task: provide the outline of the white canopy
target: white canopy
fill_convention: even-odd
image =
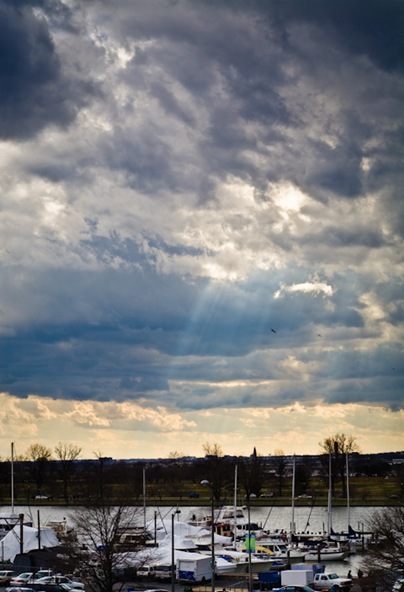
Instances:
[[[20,526],[16,525],[0,542],[1,547],[0,551],[0,555],[3,561],[14,561],[16,555],[20,553]],[[39,531],[36,527],[23,526],[23,547],[22,551],[25,553],[39,548]],[[41,528],[40,533],[40,548],[51,548],[59,545],[58,539],[53,529],[49,528]]]

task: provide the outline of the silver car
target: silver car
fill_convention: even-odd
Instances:
[[[71,589],[76,589],[84,590],[85,586],[82,582],[74,581],[67,577],[62,575],[51,575],[47,576],[37,579],[36,582],[38,584],[59,584],[57,585],[63,584],[67,586]]]

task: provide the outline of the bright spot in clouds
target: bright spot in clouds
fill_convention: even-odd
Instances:
[[[310,294],[314,296],[330,296],[333,294],[333,290],[331,286],[323,282],[316,281],[314,282],[306,282],[297,284],[289,285],[281,284],[280,289],[275,292],[274,297],[276,299],[280,298],[283,294],[292,293],[296,293],[300,292],[306,294]]]

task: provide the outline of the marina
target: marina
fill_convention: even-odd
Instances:
[[[210,539],[209,526],[206,521],[206,507],[199,506],[189,507],[165,507],[149,506],[138,511],[139,528],[145,519],[153,539],[153,527],[165,535],[167,551],[164,555],[166,564],[170,562],[171,545],[170,523],[174,525],[174,532],[177,533],[176,526],[182,524],[206,522],[199,527],[207,529],[204,537],[194,537],[195,548],[201,553],[206,552],[210,553],[209,546]],[[54,527],[61,524],[67,530],[72,528],[74,514],[76,509],[72,507],[49,506],[40,507],[18,506],[14,508],[15,515],[22,515],[37,528],[39,520],[41,528]],[[290,529],[291,511],[289,507],[256,507],[252,505],[249,509],[250,523],[258,529],[265,529],[273,535],[279,535],[284,538]],[[295,534],[317,537],[325,535],[328,517],[327,508],[321,507],[311,508],[299,507],[294,509]],[[225,560],[226,553],[228,562],[232,553],[235,566],[237,552],[241,558],[245,568],[239,566],[232,570],[236,573],[245,573],[246,555],[231,549],[232,539],[228,536],[228,546],[224,548],[225,537],[222,537],[223,550],[216,544],[220,539],[215,540],[218,568],[218,575],[230,572],[229,564]],[[340,576],[346,576],[349,571],[356,575],[360,566],[361,552],[356,552],[332,561],[332,569]],[[363,507],[351,508],[350,517],[353,527],[359,531],[366,531],[366,524],[375,508]],[[346,512],[345,508],[336,508],[333,513],[333,526],[337,532],[347,531]],[[251,570],[256,574],[260,571],[267,571],[271,569],[269,557],[265,562],[256,557],[259,553],[255,553]],[[312,558],[306,557],[302,560],[311,563],[318,561],[315,553]],[[11,511],[11,507],[4,507],[0,509],[4,516]],[[242,514],[237,517],[242,523]],[[281,559],[285,563],[285,556]],[[263,539],[263,548],[266,540]],[[180,544],[176,540],[176,546]],[[257,544],[259,548],[259,538]]]

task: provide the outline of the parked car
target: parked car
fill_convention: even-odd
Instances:
[[[38,585],[38,580],[34,580],[30,585],[32,588],[33,592],[83,592],[83,588],[72,588],[66,584],[62,583],[63,584],[47,583],[39,583]]]
[[[33,572],[23,572],[18,575],[14,575],[11,579],[10,582],[10,586],[22,586],[35,579],[34,574]]]
[[[17,575],[14,573],[10,580],[10,586],[17,586],[28,585],[26,584],[32,585],[42,578],[46,577],[50,577],[54,576],[54,572],[50,569],[43,569],[36,572],[24,572]]]
[[[30,585],[35,592],[84,592],[83,588],[73,588],[65,584],[55,584],[51,582],[45,583],[47,582],[39,582],[39,580],[32,580],[32,582]]]
[[[0,570],[0,586],[2,586],[9,585],[12,578],[15,574],[15,572],[11,570]]]
[[[16,587],[8,587],[6,588],[6,592],[37,592],[33,589],[28,587],[18,586]]]
[[[85,586],[82,582],[74,581],[66,576],[61,575],[57,574],[58,575],[53,575],[42,577],[36,580],[36,584],[65,584],[71,589],[79,589],[84,590]]]
[[[39,569],[36,573],[35,571],[35,578],[38,579],[43,577],[55,575],[54,571],[51,569],[44,569],[40,570]]]

